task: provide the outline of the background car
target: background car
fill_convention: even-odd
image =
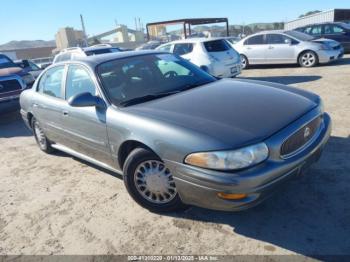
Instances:
[[[162,44],[161,41],[157,41],[156,40],[152,41],[149,41],[141,45],[134,50],[151,50],[155,49]]]
[[[29,60],[17,60],[15,61],[14,61],[16,65],[22,68],[28,73],[29,73],[36,79],[43,70],[42,68],[41,68],[37,65],[31,61]]]
[[[114,47],[108,44],[98,44],[100,45],[96,45],[89,47],[84,48],[76,47],[68,48],[63,50],[58,54],[54,57],[53,63],[61,62],[64,61],[73,60],[76,58],[102,54],[109,53],[121,52],[122,50],[116,47]]]
[[[32,86],[35,80],[34,77],[25,70],[16,64],[7,56],[3,54],[0,54],[0,77],[10,77],[14,75],[19,77],[24,84],[26,88],[28,88]]]
[[[325,38],[334,40],[340,43],[341,43],[344,48],[345,53],[350,53],[350,24],[343,23],[339,22],[334,22],[332,23],[328,23],[314,24],[302,27],[300,27],[296,29],[295,30],[314,36],[315,38],[319,38],[323,37]]]
[[[189,38],[191,39],[180,40],[167,43],[156,48],[156,50],[173,53],[182,57],[193,63],[212,75],[219,78],[228,77],[235,77],[241,73],[241,64],[239,55],[225,39],[195,38]]]
[[[15,74],[11,74],[11,75],[4,76],[0,76],[0,114],[6,113],[17,110],[20,108],[19,103],[19,97],[23,90],[25,90],[26,86],[20,76]]]
[[[304,33],[296,31],[290,31],[275,30],[271,31],[265,31],[254,34],[243,39],[234,45],[236,49],[240,54],[242,62],[244,68],[254,64],[293,64],[297,63],[301,66],[306,67],[312,67],[320,63],[326,63],[337,60],[343,56],[344,50],[340,43],[329,39],[316,39]]]

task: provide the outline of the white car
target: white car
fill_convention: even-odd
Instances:
[[[241,63],[239,54],[228,44],[226,40],[222,39],[198,38],[192,38],[190,39],[179,40],[164,44],[156,48],[156,50],[174,53],[189,61],[216,77],[222,78],[235,77],[241,73]]]
[[[274,30],[256,33],[243,39],[234,45],[234,48],[240,53],[243,67],[246,68],[250,65],[261,64],[298,64],[303,67],[313,67],[320,63],[321,64],[338,60],[343,56],[344,50],[340,43],[333,40],[321,38],[317,39],[301,32],[293,31]]]

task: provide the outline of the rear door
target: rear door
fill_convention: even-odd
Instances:
[[[261,35],[257,35],[250,37],[244,41],[243,46],[243,52],[247,57],[249,61],[250,64],[261,64],[266,63],[265,56],[265,54],[267,50],[267,45],[265,42],[265,35],[263,34],[259,34]]]
[[[191,61],[192,57],[192,55],[194,44],[192,43],[177,43],[179,44],[175,44],[173,49],[173,53],[180,56],[189,61]]]
[[[93,106],[87,107],[73,107],[68,104],[68,100],[76,95],[87,92],[93,95],[99,95],[99,93],[95,83],[88,69],[81,65],[76,64],[72,64],[68,66],[65,88],[65,102],[62,113],[63,120],[65,131],[65,137],[68,142],[67,146],[76,151],[90,157],[107,164],[111,164],[112,160],[107,136],[106,119],[106,109],[100,109]]]
[[[278,34],[274,33],[275,34],[267,34],[266,37],[266,42],[268,46],[268,48],[266,52],[266,60],[267,62],[272,64],[287,63],[292,63],[296,62],[296,50],[295,39],[294,41],[290,38],[282,34]]]
[[[33,111],[34,115],[39,122],[45,133],[48,138],[53,141],[59,143],[64,143],[64,135],[62,121],[62,108],[65,103],[63,96],[63,82],[65,78],[65,67],[66,66],[62,65],[51,68],[44,73],[39,80],[37,90],[37,94],[34,99],[33,107]]]

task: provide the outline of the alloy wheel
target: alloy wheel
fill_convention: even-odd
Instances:
[[[37,122],[35,122],[34,127],[34,132],[37,140],[40,147],[44,149],[44,147],[45,149],[47,144],[46,142],[46,138],[44,133]]]
[[[302,55],[301,60],[301,61],[303,65],[303,66],[308,67],[312,66],[314,65],[316,61],[316,57],[313,53],[309,52],[306,52],[306,53]]]

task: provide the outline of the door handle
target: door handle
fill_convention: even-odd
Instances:
[[[65,116],[68,116],[69,115],[68,111],[64,111],[61,113]]]
[[[268,49],[274,49],[274,47],[273,46],[269,46]]]
[[[39,105],[35,103],[34,102],[33,107],[37,108],[38,106]]]
[[[247,50],[251,50],[252,48],[251,47],[247,47]]]

